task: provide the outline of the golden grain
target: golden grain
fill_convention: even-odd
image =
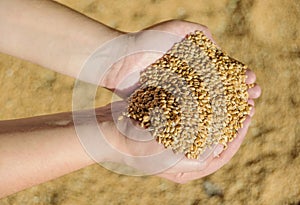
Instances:
[[[179,43],[175,43],[170,50],[154,63],[147,67],[141,74],[140,81],[141,87],[136,90],[128,99],[129,106],[124,116],[137,120],[141,126],[149,130],[159,143],[162,143],[166,148],[170,148],[176,153],[180,152],[185,154],[187,158],[198,158],[203,153],[205,149],[216,143],[223,144],[227,149],[227,143],[233,140],[236,136],[237,131],[242,127],[247,115],[249,115],[250,107],[247,102],[248,96],[247,90],[255,85],[253,84],[248,85],[245,83],[247,66],[230,57],[222,51],[200,31],[196,31],[188,35]]]

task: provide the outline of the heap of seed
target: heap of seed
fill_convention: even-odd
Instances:
[[[247,90],[250,86],[245,83],[246,77],[245,73],[247,68],[244,64],[228,56],[200,31],[196,31],[187,35],[181,42],[174,44],[170,50],[154,63],[149,66],[141,73],[140,80],[141,85],[128,99],[129,106],[125,115],[139,122],[139,125],[149,130],[158,142],[163,144],[166,148],[170,148],[176,153],[178,152],[183,153],[189,158],[196,159],[203,153],[206,148],[218,143],[222,143],[226,147],[227,143],[233,140],[236,136],[238,129],[241,128],[243,123],[250,111],[250,107],[247,102],[248,98]]]

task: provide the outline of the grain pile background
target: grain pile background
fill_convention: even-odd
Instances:
[[[227,53],[247,64],[256,72],[258,80],[263,89],[262,97],[256,102],[256,113],[249,131],[239,151],[230,162],[217,172],[207,177],[182,185],[175,184],[166,180],[155,177],[130,177],[114,174],[96,165],[91,166],[60,178],[9,196],[0,200],[0,205],[23,204],[61,204],[65,205],[84,204],[213,204],[300,204],[300,95],[299,91],[300,83],[300,4],[299,0],[249,1],[227,0],[213,1],[205,0],[195,1],[165,0],[129,1],[117,0],[113,1],[105,0],[58,0],[62,3],[89,16],[113,27],[126,31],[136,31],[161,21],[175,18],[189,20],[208,25],[216,41]],[[39,114],[70,110],[73,79],[57,74],[35,65],[6,55],[0,54],[0,76],[1,82],[0,115],[1,119],[30,116]]]

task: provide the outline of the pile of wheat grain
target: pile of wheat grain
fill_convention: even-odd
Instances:
[[[148,129],[158,142],[163,144],[166,148],[170,148],[175,152],[183,153],[189,158],[196,159],[208,147],[217,143],[221,143],[225,146],[236,137],[238,129],[241,128],[243,123],[250,111],[250,106],[247,101],[248,97],[247,91],[250,85],[245,84],[246,77],[245,73],[247,68],[244,64],[230,57],[222,51],[209,39],[200,31],[196,31],[187,35],[182,41],[175,44],[170,50],[154,63],[149,66],[141,73],[140,80],[141,85],[128,99],[129,105],[125,115],[139,122],[140,126]]]

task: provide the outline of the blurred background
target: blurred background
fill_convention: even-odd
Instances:
[[[300,197],[300,62],[300,0],[278,0],[269,1],[249,0],[220,0],[216,1],[206,0],[139,0],[58,0],[58,2],[107,25],[120,30],[129,32],[136,31],[163,21],[173,19],[179,19],[192,21],[208,26],[218,44],[231,56],[247,64],[257,74],[257,81],[261,86],[263,90],[261,98],[256,101],[256,112],[249,131],[239,151],[228,164],[212,175],[183,185],[173,183],[155,176],[141,177],[132,177],[115,174],[97,165],[91,166],[70,174],[9,196],[0,200],[0,205],[25,204],[59,205],[112,204],[185,204],[189,205],[208,204],[281,204],[300,205]],[[48,70],[34,64],[0,53],[0,76],[1,82],[0,115],[1,119],[24,117],[71,110],[71,101],[74,79]],[[99,96],[98,103],[105,104],[103,96]]]

